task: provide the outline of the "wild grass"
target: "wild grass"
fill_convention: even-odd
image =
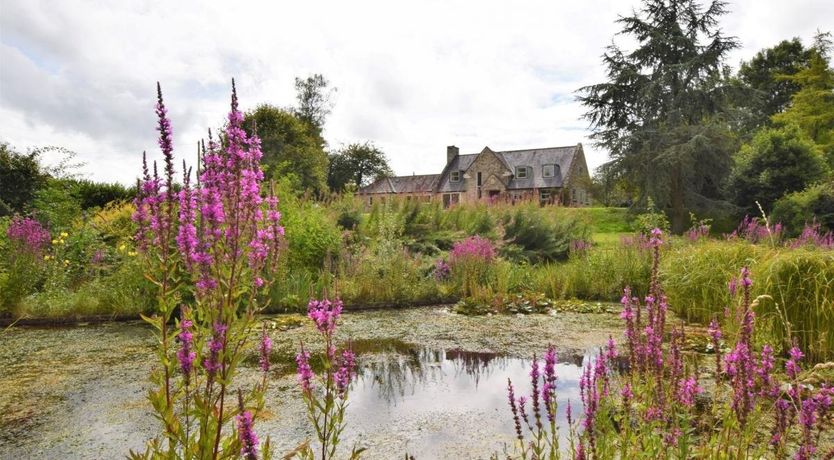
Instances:
[[[721,318],[731,301],[728,285],[729,280],[737,276],[740,268],[747,265],[754,274],[753,295],[759,299],[754,309],[758,320],[768,325],[759,329],[767,334],[762,339],[782,346],[783,351],[788,349],[794,339],[814,360],[828,360],[834,358],[834,251],[809,248],[790,249],[756,245],[743,241],[709,241],[691,245],[680,245],[664,256],[661,274],[671,307],[677,314],[687,320],[706,324],[713,318]]]

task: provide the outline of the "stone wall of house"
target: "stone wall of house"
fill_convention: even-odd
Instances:
[[[582,207],[591,205],[592,199],[590,192],[591,186],[591,180],[583,150],[580,145],[578,150],[565,177],[564,186],[562,193],[562,203],[567,206],[576,207]]]
[[[488,150],[481,153],[470,166],[464,179],[466,192],[462,196],[462,201],[473,202],[479,199],[478,193],[477,180],[478,173],[481,173],[482,181],[482,185],[486,185],[489,183],[490,188],[499,190],[502,197],[506,191],[506,184],[508,177],[505,176],[507,169],[504,163],[494,152]],[[483,186],[482,191],[481,199],[484,199],[489,195]],[[490,180],[491,175],[495,178]]]

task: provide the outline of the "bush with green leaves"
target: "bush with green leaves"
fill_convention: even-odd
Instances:
[[[768,213],[777,200],[787,193],[800,191],[824,178],[829,172],[822,150],[795,125],[788,125],[780,128],[766,128],[758,131],[750,142],[744,145],[735,157],[735,165],[731,179],[731,189],[734,194],[734,202],[748,213],[758,213],[758,202]]]
[[[834,182],[829,182],[816,185],[799,192],[788,194],[779,199],[774,206],[771,215],[771,221],[780,222],[784,225],[789,236],[796,236],[801,232],[806,224],[816,223],[821,225],[823,230],[834,230]]]

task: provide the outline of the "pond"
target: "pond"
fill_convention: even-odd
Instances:
[[[558,386],[559,418],[563,420],[568,399],[579,409],[578,380],[581,362],[611,335],[621,335],[620,322],[615,314],[573,314],[488,317],[467,317],[453,314],[442,307],[346,313],[339,331],[339,339],[352,341],[361,368],[351,390],[344,444],[369,448],[363,459],[401,458],[407,451],[419,458],[488,458],[492,452],[500,452],[513,441],[513,425],[506,398],[507,377],[512,378],[520,394],[529,392],[530,357],[552,343],[559,349]],[[130,449],[140,449],[159,429],[145,399],[148,372],[153,365],[153,339],[148,328],[140,323],[114,323],[64,328],[12,328],[0,336],[0,389],[0,458],[121,458]],[[311,435],[290,360],[301,341],[315,353],[317,344],[314,329],[298,315],[274,317],[274,369],[268,394],[266,419],[256,426],[261,437],[270,436],[277,453],[288,451]],[[245,386],[258,377],[254,366],[244,366],[238,382]]]
[[[512,448],[514,426],[510,413],[507,396],[507,378],[512,379],[518,395],[529,395],[531,390],[529,379],[531,360],[487,352],[473,352],[400,346],[395,353],[383,352],[363,359],[359,374],[352,385],[347,417],[353,422],[349,431],[358,435],[386,431],[393,420],[402,425],[399,441],[407,451],[425,458],[450,458],[460,454],[460,449],[473,441],[473,434],[482,439],[482,445],[490,445],[498,452]],[[563,435],[567,435],[565,412],[569,401],[576,407],[580,400],[578,383],[583,362],[583,355],[562,355],[556,369],[558,377],[558,406],[557,421],[561,427]]]

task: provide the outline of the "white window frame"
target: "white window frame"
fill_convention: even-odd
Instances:
[[[542,189],[539,191],[540,197],[539,195],[540,201],[549,201],[552,199],[553,195],[553,190],[549,189]]]
[[[556,168],[556,164],[546,164],[542,165],[542,177],[548,178],[553,177],[555,177]],[[552,172],[548,175],[546,171],[547,171],[548,166],[552,168]]]
[[[529,178],[528,170],[528,166],[517,166],[516,168],[515,175],[517,179],[525,179]],[[523,176],[522,174],[523,171]]]
[[[452,171],[450,174],[450,182],[460,182],[461,171],[457,170],[456,171]]]

